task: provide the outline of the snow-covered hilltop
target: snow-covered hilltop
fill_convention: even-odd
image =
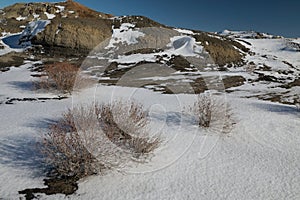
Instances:
[[[225,30],[221,32],[218,32],[217,34],[228,37],[233,38],[237,38],[254,39],[275,39],[284,38],[280,36],[276,36],[266,33],[262,33],[254,31],[237,31]]]
[[[171,199],[287,199],[292,200],[300,198],[300,150],[299,146],[300,108],[300,38],[286,38],[253,31],[225,31],[217,33],[170,27],[143,16],[115,16],[95,11],[73,1],[69,0],[65,2],[49,3],[18,3],[0,10],[0,199]],[[77,165],[63,166],[71,170],[62,175],[55,171],[55,166],[45,163],[45,155],[40,147],[52,130],[65,130],[67,134],[58,132],[56,143],[63,145],[49,149],[58,152],[49,156],[53,159],[62,156],[67,162],[70,157],[63,157],[63,150],[70,148],[71,162],[87,152],[92,161],[104,159],[101,168],[110,161],[109,170],[102,173],[94,171],[83,178],[73,171],[85,168],[88,163],[84,158]],[[204,111],[198,117],[204,120],[221,120],[214,123],[221,128],[202,127],[187,109],[195,104],[198,94],[205,94],[214,99],[224,102],[221,107],[214,107],[213,111],[219,114],[208,118]],[[129,113],[116,114],[110,110],[84,113],[84,109],[91,105],[96,110],[95,103],[110,103],[133,100],[141,103],[142,107],[129,106]],[[154,134],[135,138],[129,133],[131,114],[136,114],[134,124],[140,125],[138,120],[144,117],[149,119],[148,130]],[[107,143],[91,148],[99,138],[93,137],[92,141],[75,137],[85,127],[91,128],[85,134],[101,132],[105,129],[111,131],[104,140],[110,144],[107,149]],[[141,156],[130,148],[135,145],[143,151],[152,137],[160,137],[159,146]],[[117,167],[111,154],[124,149],[121,160],[130,158],[128,162]],[[77,108],[85,114],[79,118],[68,115],[67,108]],[[229,117],[232,121],[226,133],[222,132]],[[95,126],[91,113],[95,115],[99,126]],[[148,114],[138,114],[141,108],[145,108]],[[125,103],[115,107],[120,111]],[[123,120],[124,124],[118,124],[118,120]],[[115,131],[119,134],[115,142]],[[97,156],[93,150],[101,152]]]

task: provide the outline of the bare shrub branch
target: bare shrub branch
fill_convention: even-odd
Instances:
[[[300,111],[300,96],[298,96],[294,99],[294,103],[295,105],[297,110]]]
[[[148,128],[147,127],[149,121],[147,117],[147,114],[144,110],[143,106],[133,101],[129,102],[115,101],[110,104],[105,104],[96,106],[96,113],[99,117],[99,121],[102,126],[102,129],[111,141],[132,152],[135,157],[152,152],[160,144],[160,140],[154,136],[154,138],[150,137]]]
[[[105,165],[101,166],[97,161],[97,158],[92,155],[88,150],[86,145],[86,141],[90,141],[93,139],[93,135],[83,135],[81,131],[79,131],[82,127],[79,125],[84,125],[87,130],[88,130],[89,125],[92,130],[95,122],[92,118],[91,111],[87,110],[82,107],[67,111],[58,122],[54,124],[49,127],[49,131],[43,140],[43,144],[42,151],[46,157],[46,161],[50,163],[55,169],[57,174],[64,176],[76,176],[80,177],[97,173],[100,171],[105,169]]]
[[[232,111],[228,104],[219,100],[218,99],[213,97],[206,93],[202,94],[199,94],[196,101],[193,105],[188,107],[187,111],[196,117],[199,127],[208,128],[215,131],[224,133],[228,133],[230,132],[232,128],[234,123],[232,119]]]

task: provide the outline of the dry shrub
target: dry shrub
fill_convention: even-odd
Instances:
[[[57,123],[52,124],[49,128],[49,132],[44,136],[43,140],[42,153],[45,155],[46,161],[54,167],[56,173],[60,176],[76,176],[80,177],[100,172],[98,171],[103,169],[98,165],[97,158],[91,154],[87,148],[86,144],[84,143],[83,136],[79,135],[81,127],[78,128],[77,124],[84,124],[86,129],[90,126],[92,130],[96,124],[92,124],[96,121],[92,119],[93,114],[91,111],[83,108],[77,108],[72,110],[68,110]],[[88,141],[92,140],[93,135],[85,135]],[[78,119],[80,122],[76,123]]]
[[[246,72],[251,74],[255,71],[256,67],[255,64],[250,63],[252,64],[248,63],[250,64],[245,65],[245,70]]]
[[[148,131],[147,126],[148,122],[147,115],[142,106],[134,102],[126,102],[116,101],[110,104],[98,104],[91,106],[83,107],[83,106],[68,110],[57,123],[51,125],[48,133],[43,140],[44,144],[42,150],[46,159],[54,168],[56,173],[60,176],[73,176],[82,177],[94,174],[98,174],[107,170],[120,167],[131,160],[139,161],[143,161],[153,150],[159,146],[161,140],[157,137],[151,137]]]
[[[208,128],[214,131],[225,133],[229,133],[230,132],[232,128],[234,123],[232,119],[232,111],[228,104],[218,99],[213,97],[206,93],[201,93],[203,94],[199,94],[196,101],[192,106],[188,107],[187,111],[196,117],[197,122],[199,126],[199,127]]]
[[[114,143],[118,145],[125,150],[128,150],[136,157],[147,154],[153,151],[160,143],[159,138],[150,136],[149,131],[147,127],[149,121],[147,117],[148,113],[144,111],[143,106],[133,101],[124,102],[120,101],[115,101],[109,104],[96,105],[96,113],[99,117],[99,122],[103,131],[110,140]]]
[[[297,110],[300,111],[300,96],[296,96],[298,97],[295,99],[294,98],[294,103],[296,107]]]
[[[45,65],[45,75],[47,76],[43,76],[42,75],[40,83],[39,81],[39,87],[45,89],[54,89],[59,91],[63,93],[71,93],[78,73],[79,68],[76,66],[68,62],[57,62],[57,63]]]

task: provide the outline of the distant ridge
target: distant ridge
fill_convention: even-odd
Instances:
[[[217,34],[228,37],[232,38],[236,38],[253,39],[269,39],[284,38],[281,36],[277,36],[266,33],[262,33],[254,31],[238,31],[228,30],[224,30],[220,32],[217,32]]]

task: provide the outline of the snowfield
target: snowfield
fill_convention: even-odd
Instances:
[[[28,62],[22,66],[0,74],[0,111],[1,115],[0,132],[0,193],[2,199],[16,199],[20,197],[17,191],[36,187],[41,188],[45,177],[40,162],[41,156],[35,153],[35,143],[46,130],[47,124],[59,117],[63,111],[77,104],[88,103],[93,101],[108,102],[113,99],[135,99],[144,104],[150,110],[151,128],[157,133],[161,133],[164,141],[160,148],[156,150],[153,158],[147,163],[127,166],[119,172],[115,171],[102,176],[91,176],[79,181],[79,188],[76,193],[67,197],[63,195],[50,195],[40,194],[40,199],[147,199],[265,199],[300,199],[300,193],[300,131],[300,113],[292,106],[251,99],[241,98],[234,93],[221,95],[233,108],[234,118],[237,124],[229,135],[225,135],[197,128],[181,111],[184,106],[191,104],[196,96],[183,94],[175,95],[167,95],[143,89],[106,86],[99,85],[77,92],[70,98],[62,100],[30,101],[17,101],[12,104],[5,103],[8,99],[17,98],[55,97],[58,95],[33,91],[29,69],[34,63]]]
[[[240,68],[235,68],[228,70],[234,73],[240,74],[248,80],[254,80],[261,76],[267,76],[273,78],[275,81],[248,81],[243,85],[233,89],[231,91],[238,95],[243,97],[247,96],[248,97],[259,96],[264,98],[272,98],[274,95],[279,94],[282,101],[293,105],[295,96],[300,95],[300,86],[295,86],[289,89],[283,86],[297,80],[300,76],[300,51],[293,50],[289,49],[289,42],[291,41],[296,42],[297,40],[283,38],[275,39],[246,39],[242,38],[237,40],[248,48],[254,53],[246,55],[245,60],[247,61],[247,65]]]
[[[203,47],[196,44],[196,43],[195,39],[189,36],[176,36],[172,38],[171,39],[171,43],[167,46],[169,46],[172,48],[168,51],[172,52],[170,53],[176,55],[189,56],[200,56],[195,53],[199,53],[199,54],[203,52]]]
[[[139,37],[143,37],[144,35],[145,34],[136,30],[131,30],[136,26],[133,24],[128,23],[124,23],[122,24],[121,24],[120,28],[113,29],[113,33],[108,46],[106,47],[107,49],[112,48],[117,48],[115,45],[115,44],[120,43],[130,45],[130,44],[134,44],[138,42],[137,39]]]

